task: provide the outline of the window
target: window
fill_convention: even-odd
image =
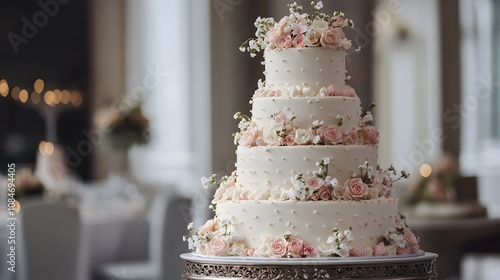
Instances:
[[[134,99],[138,96],[144,96],[143,108],[150,121],[152,136],[151,142],[146,147],[135,147],[131,152],[131,169],[137,179],[143,182],[155,184],[174,184],[182,189],[198,187],[200,174],[208,174],[210,163],[211,136],[210,132],[209,29],[209,5],[205,1],[165,0],[148,0],[146,1],[128,1],[126,11],[126,77],[128,98]]]

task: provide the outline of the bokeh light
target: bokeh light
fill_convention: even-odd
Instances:
[[[421,176],[425,177],[429,177],[431,175],[432,171],[432,167],[428,164],[422,164],[420,168],[420,172]]]

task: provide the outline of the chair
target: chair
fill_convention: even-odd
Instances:
[[[21,212],[22,247],[24,252],[24,257],[25,264],[19,268],[23,270],[22,274],[29,280],[59,280],[78,279],[77,263],[79,255],[81,227],[79,213],[76,208],[62,202],[48,202],[40,200],[29,203],[25,203],[21,202],[22,207]]]
[[[158,194],[153,201],[150,209],[149,222],[150,226],[148,246],[149,244],[149,260],[142,262],[116,263],[104,265],[97,273],[98,279],[109,280],[158,280],[169,279],[167,280],[182,279],[181,276],[183,269],[183,262],[179,255],[187,251],[187,246],[182,240],[182,236],[188,233],[186,227],[190,220],[190,212],[191,200],[174,194]]]

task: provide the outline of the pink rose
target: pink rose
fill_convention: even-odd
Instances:
[[[301,34],[300,34],[296,36],[293,40],[294,47],[305,47],[306,45],[304,36]]]
[[[225,237],[220,236],[216,236],[210,240],[209,244],[210,251],[212,255],[220,256],[225,255],[229,252],[229,245],[224,238]]]
[[[344,132],[342,142],[346,145],[353,145],[357,144],[359,140],[358,134],[355,130],[352,130]]]
[[[286,255],[287,253],[287,244],[284,238],[283,237],[279,237],[272,240],[269,242],[270,256],[272,258],[280,258]]]
[[[384,256],[386,251],[385,248],[385,246],[383,242],[381,242],[373,246],[373,255],[376,256]]]
[[[306,257],[314,257],[316,255],[316,251],[314,247],[310,246],[304,246],[303,251],[303,255]]]
[[[199,228],[199,233],[202,234],[208,233],[211,232],[216,232],[214,231],[218,230],[218,225],[216,221],[211,219],[207,221],[206,222],[204,225]]]
[[[377,129],[373,126],[369,125],[367,125],[362,128],[364,143],[368,145],[371,144],[378,144],[379,142],[379,133]]]
[[[267,144],[264,140],[263,136],[261,135],[260,135],[256,138],[255,143],[258,146],[267,146]]]
[[[220,185],[217,189],[214,195],[214,200],[217,201],[222,199],[222,197],[226,191],[227,187],[226,189],[225,185]]]
[[[349,255],[352,256],[356,257],[361,256],[365,256],[366,254],[366,252],[364,248],[360,247],[356,247],[349,250]]]
[[[269,30],[266,35],[266,39],[270,42],[274,41],[278,38],[283,35],[283,29],[278,26],[276,26],[270,29]]]
[[[397,251],[397,255],[405,255],[409,253],[409,249],[404,247],[399,247],[395,250]]]
[[[331,125],[323,129],[322,134],[323,132],[324,140],[326,145],[333,145],[342,143],[342,134],[339,129],[337,125]]]
[[[364,183],[363,182],[361,178],[354,178],[346,181],[344,184],[347,196],[352,199],[358,201],[364,199],[368,196],[369,190],[369,186]]]
[[[284,139],[284,141],[285,145],[289,146],[293,146],[295,142],[294,137],[295,139],[295,134],[291,133],[292,134],[288,134]]]
[[[344,21],[345,21],[343,17],[339,16],[336,16],[334,19],[333,23],[331,23],[335,26],[339,27],[343,25]]]
[[[291,237],[288,244],[288,253],[294,258],[298,258],[302,257],[304,248],[304,244],[302,240],[296,237]]]
[[[250,192],[247,190],[243,191],[242,191],[239,196],[239,199],[242,200],[248,200],[248,197]]]
[[[330,96],[341,96],[342,92],[338,90],[333,86],[335,85],[330,85],[326,88],[327,90],[327,95]]]
[[[279,48],[291,48],[293,47],[293,43],[290,35],[283,35],[274,40],[275,45]]]
[[[253,145],[258,136],[258,130],[256,126],[252,125],[246,129],[239,141],[239,144],[245,147],[248,147]]]
[[[282,91],[280,90],[272,90],[266,95],[269,97],[278,97],[282,96]]]
[[[305,184],[306,186],[310,187],[314,190],[318,190],[324,185],[324,181],[321,178],[317,177],[310,177],[306,179]]]
[[[255,252],[255,249],[251,248],[245,248],[243,251],[244,255],[247,256],[253,256]]]
[[[321,37],[320,40],[321,45],[326,48],[332,48],[339,49],[342,47],[342,43],[345,38],[345,35],[341,28],[339,28],[329,27],[322,31]]]
[[[417,248],[417,252],[418,250],[419,245],[418,244],[418,240],[410,228],[406,227],[404,230],[404,239],[406,242],[408,247],[411,248]]]
[[[342,86],[338,89],[339,93],[337,93],[341,96],[348,97],[357,97],[357,96],[354,89],[352,87],[345,85],[343,86]]]
[[[226,188],[227,187],[231,187],[235,185],[234,184],[236,183],[236,177],[233,172],[233,174],[230,175],[227,179],[225,183]]]
[[[324,201],[327,201],[332,200],[332,190],[330,188],[326,187],[322,187],[319,191],[319,198]]]

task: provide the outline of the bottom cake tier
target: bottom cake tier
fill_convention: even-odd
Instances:
[[[419,249],[417,239],[406,225],[403,217],[398,211],[398,198],[378,198],[380,199],[357,201],[225,201],[217,203],[215,219],[207,221],[189,240],[198,254],[225,256],[250,256],[278,258],[283,257],[289,257],[370,256],[415,254]]]

